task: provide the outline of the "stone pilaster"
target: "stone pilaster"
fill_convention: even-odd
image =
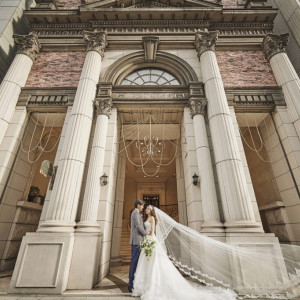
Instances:
[[[265,36],[263,43],[263,51],[266,57],[270,62],[271,67],[275,77],[278,85],[282,87],[289,115],[299,137],[300,137],[300,80],[296,72],[285,51],[288,43],[288,34],[277,35],[273,34],[269,34]]]
[[[200,183],[200,190],[203,209],[203,215],[204,221],[202,225],[201,232],[220,232],[224,231],[224,227],[220,220],[220,216],[218,206],[216,190],[214,179],[211,157],[207,134],[205,120],[205,118],[207,103],[206,99],[195,98],[191,98],[188,104],[193,122],[195,137],[196,151]]]
[[[214,49],[217,38],[217,32],[196,32],[195,44],[200,61],[203,79],[205,87],[206,97],[208,101],[208,116],[214,152],[216,168],[222,203],[225,220],[226,232],[262,232],[261,224],[256,223],[241,159],[227,100]]]
[[[100,178],[103,174],[104,156],[105,154],[106,138],[108,122],[112,107],[112,100],[110,98],[102,100],[95,100],[95,107],[97,118],[94,137],[92,147],[88,173],[84,196],[80,222],[77,225],[77,231],[100,231],[100,227],[97,221],[98,206],[99,202],[100,192]]]
[[[119,154],[118,165],[118,175],[117,180],[116,193],[114,213],[114,217],[113,232],[112,238],[111,259],[111,265],[116,266],[122,264],[120,251],[121,249],[121,238],[123,221],[124,215],[123,217],[124,195],[125,183],[126,161],[126,155],[124,150]]]
[[[93,105],[100,74],[102,58],[107,42],[105,32],[93,32],[91,33],[84,33],[84,38],[87,43],[87,53],[76,93],[63,146],[54,184],[45,221],[39,226],[39,231],[54,232],[74,232],[75,221],[84,169],[93,116]]]
[[[0,86],[0,144],[1,144],[9,124],[14,112],[16,104],[18,100],[21,90],[25,85],[32,66],[34,60],[40,49],[40,45],[38,41],[37,35],[35,33],[31,33],[28,35],[14,35],[15,40],[15,44],[17,48],[17,54],[13,61],[2,82]]]

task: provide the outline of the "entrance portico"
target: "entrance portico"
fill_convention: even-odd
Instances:
[[[159,206],[177,220],[203,233],[226,242],[242,245],[246,243],[267,243],[271,252],[278,242],[273,234],[264,234],[246,159],[238,129],[234,107],[230,107],[222,80],[214,48],[219,32],[197,32],[195,42],[197,50],[186,50],[190,57],[185,59],[168,51],[158,50],[159,37],[141,39],[145,51],[123,51],[122,58],[112,59],[113,51],[105,52],[107,44],[107,33],[94,31],[85,33],[87,53],[66,130],[66,135],[61,152],[55,181],[48,205],[44,207],[42,220],[36,233],[27,234],[22,243],[11,284],[11,292],[26,293],[61,293],[67,289],[90,289],[107,275],[111,264],[117,264],[121,262],[123,220],[128,220],[134,199],[149,196],[159,197]],[[99,180],[105,174],[109,177],[106,185]],[[193,174],[199,175],[199,182],[193,182]],[[50,271],[43,275],[42,268]],[[144,161],[151,158],[148,166]]]

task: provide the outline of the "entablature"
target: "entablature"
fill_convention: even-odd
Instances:
[[[155,106],[185,107],[191,97],[198,97],[205,99],[204,87],[202,83],[191,83],[190,86],[134,86],[113,86],[108,83],[99,84],[95,99],[107,98],[111,98],[116,107],[139,107],[140,105]],[[281,87],[241,88],[225,88],[226,95],[229,106],[233,106],[236,112],[241,113],[264,113],[274,111],[276,106],[286,106]],[[49,110],[53,111],[65,109],[69,106],[72,106],[77,88],[23,88],[17,106],[26,106],[28,110]]]

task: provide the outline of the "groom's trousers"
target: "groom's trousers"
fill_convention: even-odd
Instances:
[[[134,274],[135,274],[138,262],[138,261],[140,254],[140,250],[138,246],[139,245],[131,245],[131,249],[132,255],[130,266],[129,275],[129,285],[130,289],[133,289]]]

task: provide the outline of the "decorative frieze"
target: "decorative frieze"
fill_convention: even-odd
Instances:
[[[107,42],[107,33],[103,31],[97,32],[99,31],[84,31],[83,33],[83,37],[85,42],[87,46],[87,51],[97,51],[101,56],[103,59],[104,53],[105,51],[108,43]]]
[[[196,115],[200,114],[204,116],[205,116],[206,112],[207,105],[207,101],[206,99],[196,98],[190,98],[190,99],[187,105],[189,107],[192,119],[195,115]]]
[[[278,35],[274,34],[267,34],[264,39],[262,45],[263,51],[266,57],[269,61],[275,55],[279,53],[285,52],[286,46],[287,48],[289,38],[289,34],[287,33],[285,34]]]
[[[24,54],[31,58],[33,62],[36,58],[36,57],[40,50],[41,46],[38,39],[36,32],[31,32],[27,35],[13,35],[16,47],[17,47],[17,54]]]
[[[96,99],[95,102],[95,111],[97,116],[101,115],[105,115],[108,117],[110,117],[112,108],[113,106],[112,100],[111,98],[107,98],[105,99]]]
[[[195,36],[195,44],[196,50],[198,53],[198,54],[199,59],[201,55],[206,51],[215,51],[215,47],[217,39],[218,39],[219,31],[209,31],[205,30],[207,31],[198,31]]]

